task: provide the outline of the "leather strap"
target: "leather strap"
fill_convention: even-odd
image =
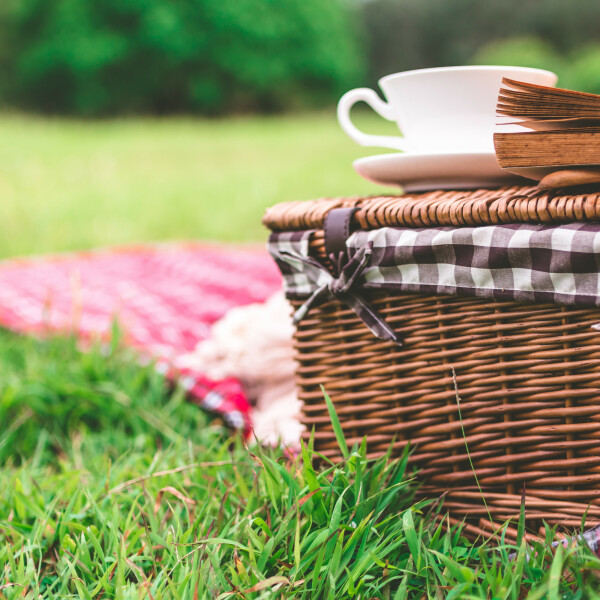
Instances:
[[[339,208],[329,211],[324,220],[324,233],[325,249],[328,257],[334,256],[336,260],[341,256],[344,256],[346,252],[346,241],[350,233],[350,227],[352,215],[359,209],[355,207],[353,208]]]

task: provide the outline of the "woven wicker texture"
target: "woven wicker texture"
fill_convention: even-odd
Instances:
[[[465,442],[492,515],[501,522],[510,517],[518,518],[521,492],[526,483],[528,518],[577,527],[589,503],[588,523],[600,522],[600,408],[600,334],[589,327],[600,320],[600,310],[447,297],[404,295],[391,300],[383,294],[375,294],[372,303],[404,338],[403,348],[375,339],[354,314],[334,300],[317,308],[299,325],[295,341],[300,363],[297,373],[298,392],[304,403],[304,421],[309,431],[315,427],[315,449],[329,457],[340,455],[320,387],[322,383],[333,399],[349,444],[359,443],[366,434],[370,455],[382,455],[392,443],[398,454],[410,439],[414,464],[421,469],[425,496],[434,497],[449,492],[444,504],[455,515],[487,519],[466,450]],[[461,424],[453,378],[453,368],[460,400]]]
[[[417,227],[440,226],[469,226],[524,222],[547,223],[558,223],[580,221],[600,221],[600,187],[587,188],[579,188],[577,193],[567,193],[563,190],[541,190],[536,187],[511,187],[489,190],[451,191],[438,191],[395,196],[334,198],[278,204],[268,209],[263,219],[263,224],[273,231],[292,230],[321,229],[326,213],[335,208],[360,207],[353,220],[361,229],[372,229],[387,226]]]
[[[309,436],[314,427],[316,450],[329,458],[340,454],[320,387],[323,383],[335,404],[348,444],[358,443],[367,436],[369,455],[381,455],[391,446],[398,455],[410,440],[412,465],[420,469],[421,493],[428,498],[444,497],[444,508],[451,511],[451,523],[467,518],[467,533],[489,535],[494,527],[519,516],[522,492],[526,489],[527,529],[541,532],[542,520],[569,529],[578,528],[587,509],[586,525],[600,524],[600,333],[590,327],[600,321],[600,309],[519,303],[499,300],[375,292],[368,295],[373,305],[405,340],[401,348],[375,338],[351,311],[334,299],[314,308],[298,327],[295,340],[298,358],[297,383]],[[360,205],[355,222],[368,229],[388,225],[414,226],[535,221],[600,220],[599,194],[552,197],[533,188],[509,188],[495,191],[441,192],[382,198],[351,198],[279,205],[268,212],[264,220],[273,230],[321,228],[325,214],[332,208]],[[311,254],[324,261],[323,234],[318,230],[311,244]],[[480,214],[479,220],[459,221],[455,215]],[[483,503],[469,459],[469,455],[488,506]],[[517,529],[510,528],[507,535],[514,538]]]

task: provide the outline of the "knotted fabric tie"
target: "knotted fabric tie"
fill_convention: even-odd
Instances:
[[[353,288],[356,282],[371,259],[373,250],[373,242],[369,243],[358,250],[354,256],[342,267],[343,256],[337,257],[329,256],[339,276],[334,277],[325,267],[315,260],[292,251],[282,250],[279,253],[280,258],[307,277],[307,279],[317,288],[304,303],[296,311],[293,318],[295,324],[299,323],[307,314],[314,303],[326,296],[333,296],[351,308],[376,337],[383,340],[389,340],[401,346],[401,340],[396,333],[377,312],[362,299]]]

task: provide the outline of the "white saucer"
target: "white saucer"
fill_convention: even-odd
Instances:
[[[514,183],[527,184],[526,180],[500,168],[494,152],[420,154],[394,153],[365,157],[354,161],[353,166],[358,174],[372,182],[389,186],[399,186],[408,192],[438,189],[468,189],[507,185]]]

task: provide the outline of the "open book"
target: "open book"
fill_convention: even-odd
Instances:
[[[500,90],[496,115],[503,117],[504,125],[498,125],[498,132],[493,135],[498,165],[509,170],[531,167],[556,167],[561,168],[579,166],[600,165],[600,95],[536,85],[503,78],[503,86]],[[514,124],[529,130],[514,131]],[[502,128],[511,130],[502,133]]]

